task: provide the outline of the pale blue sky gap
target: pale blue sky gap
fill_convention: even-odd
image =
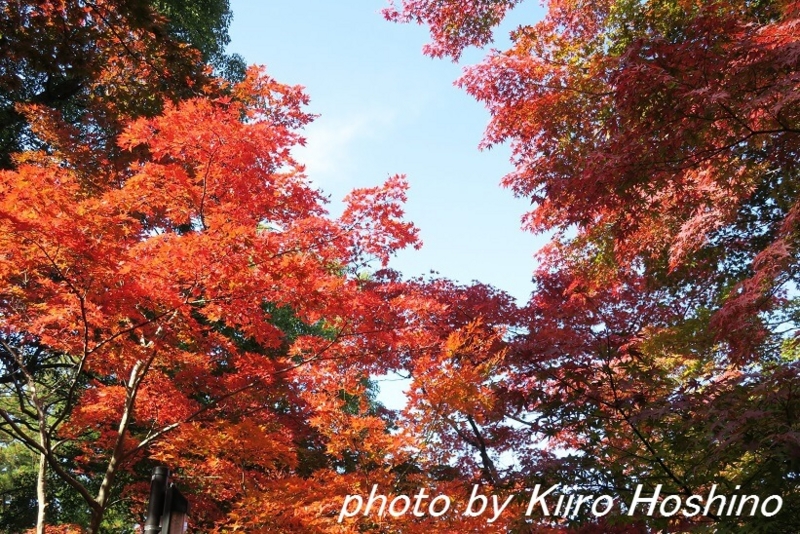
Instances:
[[[434,270],[463,284],[475,279],[499,287],[524,302],[532,289],[533,254],[545,241],[520,230],[520,218],[530,204],[498,186],[501,177],[511,169],[507,146],[481,152],[477,148],[489,116],[486,109],[454,84],[463,67],[446,60],[434,60],[422,55],[421,46],[428,41],[427,30],[419,26],[391,24],[380,15],[384,0],[334,2],[317,0],[275,1],[232,0],[233,17],[230,51],[240,53],[248,63],[264,64],[271,75],[281,82],[304,85],[311,98],[310,111],[321,116],[307,129],[307,147],[295,152],[314,182],[332,197],[331,212],[339,213],[341,200],[351,188],[380,184],[389,174],[406,173],[411,186],[406,216],[421,229],[423,249],[404,251],[390,265],[410,277]],[[509,31],[522,21],[531,22],[542,16],[538,3],[523,3],[498,33],[501,48]],[[469,50],[461,64],[467,65],[480,61],[485,51]]]

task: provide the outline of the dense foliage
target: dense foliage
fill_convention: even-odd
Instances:
[[[536,290],[524,312],[526,331],[514,339],[496,395],[509,416],[524,423],[524,432],[547,444],[541,458],[525,459],[506,479],[530,485],[545,475],[580,489],[626,495],[638,482],[684,496],[708,491],[711,486],[763,495],[780,494],[786,502],[782,513],[772,519],[702,518],[719,530],[790,531],[800,520],[798,414],[797,303],[798,158],[800,147],[800,6],[797,2],[591,1],[551,1],[543,21],[514,30],[510,49],[492,52],[481,64],[468,68],[458,83],[488,107],[492,117],[483,145],[510,141],[516,169],[502,181],[518,195],[532,199],[533,209],[523,219],[530,231],[555,231],[553,242],[541,253]],[[492,29],[517,2],[408,0],[386,11],[386,18],[430,24],[433,43],[425,49],[431,55],[458,58],[465,45],[489,43]],[[698,520],[653,520],[651,527],[690,529]]]
[[[59,0],[24,1],[12,0],[0,5],[0,168],[12,167],[12,154],[45,145],[32,129],[32,107],[41,106],[51,110],[51,120],[62,120],[73,128],[73,133],[100,160],[112,160],[118,155],[114,141],[128,118],[158,114],[164,103],[203,94],[211,81],[204,60],[211,61],[217,70],[238,81],[245,71],[241,57],[224,55],[230,15],[227,0],[209,0],[202,2],[164,2],[103,0],[91,2]]]
[[[541,252],[532,298],[520,307],[506,294],[479,283],[463,286],[438,278],[408,280],[386,267],[394,251],[419,244],[415,227],[403,219],[404,177],[350,193],[343,215],[332,218],[292,154],[311,118],[302,88],[285,85],[223,53],[230,16],[227,2],[5,2],[0,21],[0,167],[0,528],[13,532],[132,532],[142,517],[151,467],[168,464],[192,504],[191,525],[197,532],[644,532],[648,531],[793,532],[800,523],[800,361],[798,357],[798,151],[800,147],[800,3],[789,1],[552,1],[543,21],[514,30],[511,47],[466,70],[459,83],[492,113],[484,145],[511,142],[515,169],[503,183],[534,206],[524,219],[527,229],[555,235]],[[516,0],[405,0],[384,12],[389,19],[430,25],[432,56],[458,58],[466,46],[485,45]],[[684,499],[711,492],[782,496],[781,512],[773,515],[625,513],[636,487]],[[497,517],[463,514],[343,514],[346,495],[368,495],[375,484],[387,495],[447,495],[462,505],[477,490],[506,504]],[[525,509],[532,487],[559,484],[563,494],[613,495],[615,511],[601,518],[587,511],[548,516]],[[389,373],[410,377],[407,408],[395,413],[378,404],[373,377]]]

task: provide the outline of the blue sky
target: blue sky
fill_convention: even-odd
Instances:
[[[232,0],[233,18],[229,51],[241,54],[248,63],[265,64],[270,75],[284,83],[304,85],[311,98],[310,111],[321,116],[306,130],[307,146],[295,154],[307,167],[308,176],[331,197],[330,211],[339,213],[342,199],[352,188],[379,184],[395,173],[407,174],[410,185],[407,218],[420,227],[424,248],[401,252],[390,265],[410,277],[434,271],[465,284],[476,279],[500,287],[524,303],[532,290],[533,255],[545,239],[520,231],[520,217],[528,207],[528,200],[518,199],[498,185],[501,177],[511,169],[507,146],[481,152],[477,148],[489,116],[485,108],[453,84],[463,68],[447,60],[436,60],[422,56],[421,47],[429,39],[425,27],[387,23],[380,14],[385,0],[338,2],[316,0],[276,1]],[[500,48],[509,31],[522,21],[530,23],[542,15],[537,3],[523,2],[498,32]],[[475,49],[465,54],[461,65],[476,63],[485,53]]]

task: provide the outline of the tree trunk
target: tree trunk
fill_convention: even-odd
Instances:
[[[98,534],[99,532],[105,509],[100,509],[98,510],[92,510],[90,526],[89,527],[88,534]]]
[[[39,459],[39,464],[37,480],[37,513],[36,534],[45,534],[45,525],[47,501],[46,490],[47,459],[45,454],[40,454]]]
[[[97,505],[92,511],[91,521],[88,534],[98,534],[102,521],[119,464],[123,457],[124,445],[124,437],[133,414],[133,410],[139,387],[144,374],[155,356],[155,351],[147,362],[138,361],[133,366],[127,386],[127,397],[122,416],[118,428],[118,432],[113,452],[108,464],[95,501]]]

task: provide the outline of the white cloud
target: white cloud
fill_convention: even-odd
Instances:
[[[363,159],[363,154],[359,156],[359,144],[369,139],[381,135],[381,131],[385,130],[391,126],[395,119],[395,112],[387,111],[364,112],[355,115],[343,116],[322,115],[303,131],[306,138],[306,146],[295,149],[294,154],[297,160],[306,166],[306,173],[315,184],[326,189],[332,186],[352,184],[354,171],[359,159]]]

